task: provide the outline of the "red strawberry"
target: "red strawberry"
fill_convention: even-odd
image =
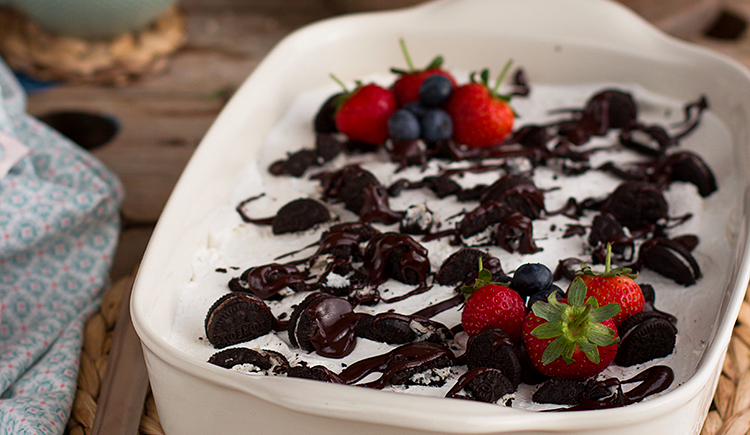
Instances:
[[[383,144],[388,137],[388,119],[396,109],[396,99],[391,91],[375,84],[363,85],[359,85],[353,92],[346,92],[335,115],[335,122],[338,130],[352,140],[375,144]]]
[[[453,76],[447,71],[441,69],[443,58],[440,56],[435,57],[429,65],[423,70],[416,70],[409,55],[404,41],[400,39],[401,48],[408,66],[409,70],[406,71],[394,68],[390,71],[401,76],[390,87],[396,98],[399,108],[407,103],[419,100],[419,89],[423,81],[427,78],[433,75],[442,75],[450,79],[455,89],[457,84]]]
[[[554,377],[563,377],[582,380],[595,376],[606,368],[614,359],[617,351],[619,339],[614,323],[611,318],[619,312],[619,305],[609,304],[600,307],[595,297],[587,296],[586,285],[582,279],[576,278],[571,285],[568,295],[568,301],[558,301],[554,293],[550,295],[547,302],[536,302],[524,320],[522,337],[527,352],[534,367],[543,374]]]
[[[620,305],[620,312],[612,319],[617,327],[623,320],[644,310],[645,300],[641,288],[634,280],[635,276],[631,274],[631,269],[622,267],[610,269],[611,255],[611,245],[607,244],[607,249],[604,272],[595,272],[584,262],[577,273],[586,284],[589,295],[595,297],[602,304],[616,303]]]
[[[462,324],[464,329],[470,336],[478,333],[488,326],[500,328],[516,342],[520,339],[522,326],[526,312],[524,302],[520,295],[515,291],[502,284],[491,282],[492,273],[483,267],[480,259],[480,270],[474,286],[465,286],[461,289],[467,297],[462,313]]]
[[[475,82],[475,75],[472,73],[472,82],[454,89],[447,103],[446,109],[451,117],[453,124],[453,139],[472,148],[484,148],[499,144],[511,133],[515,116],[513,111],[509,104],[509,97],[498,95],[497,90],[510,65],[508,63],[491,90],[488,84],[488,70],[483,70],[480,75],[482,79],[482,83]]]

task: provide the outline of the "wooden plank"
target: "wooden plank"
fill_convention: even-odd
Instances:
[[[701,32],[718,14],[722,5],[722,1],[716,0],[662,0],[658,1],[648,0],[618,0],[624,5],[666,32],[681,38],[689,38]]]
[[[122,126],[114,141],[92,152],[120,176],[126,188],[126,198],[122,208],[124,214],[130,219],[141,222],[155,222],[186,163],[228,98],[276,43],[293,29],[282,22],[280,17],[253,10],[218,13],[199,11],[187,14],[188,44],[172,56],[169,67],[164,73],[150,76],[124,88],[113,88],[98,86],[62,85],[31,96],[28,107],[30,113],[38,115],[58,110],[84,110],[110,115],[117,119]],[[277,6],[273,13],[282,15],[283,10]]]

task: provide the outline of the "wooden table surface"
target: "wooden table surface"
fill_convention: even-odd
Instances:
[[[92,152],[119,176],[126,187],[126,197],[122,208],[123,230],[112,273],[113,280],[132,272],[139,262],[156,221],[184,166],[226,101],[276,43],[291,31],[305,24],[344,12],[334,0],[180,0],[179,7],[186,20],[187,43],[170,58],[166,70],[123,87],[61,84],[29,96],[28,109],[35,116],[59,110],[81,110],[112,115],[120,122],[120,132],[111,142]],[[717,15],[720,9],[725,8],[750,18],[750,0],[669,0],[656,2],[649,0],[621,0],[628,6],[665,31],[728,54],[750,67],[750,38],[746,35],[735,41],[717,41],[702,36],[702,31]],[[396,0],[371,0],[377,5],[386,6],[404,3]]]

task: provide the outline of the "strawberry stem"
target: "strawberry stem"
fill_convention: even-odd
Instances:
[[[607,243],[606,247],[605,266],[605,274],[609,272],[610,271],[611,263],[611,243]]]
[[[399,41],[400,46],[410,72],[414,72],[415,70],[412,60],[410,57],[408,50],[406,46],[404,38],[400,38]]]
[[[580,328],[582,323],[588,318],[592,308],[591,306],[586,306],[583,312],[582,312],[570,323],[569,328],[574,336],[577,336],[580,332]]]
[[[497,94],[499,87],[510,68],[513,63],[513,59],[509,59],[506,63],[503,69],[498,77],[494,86],[492,90],[493,95]]]
[[[344,83],[333,74],[331,72],[330,76],[333,80],[343,88],[345,94],[348,94],[349,92]]]

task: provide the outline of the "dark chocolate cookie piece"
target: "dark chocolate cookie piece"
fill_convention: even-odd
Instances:
[[[330,221],[330,214],[327,208],[319,202],[315,200],[307,198],[301,198],[292,201],[280,208],[274,218],[272,224],[272,230],[275,235],[286,233],[302,231],[306,230],[320,223]]]
[[[223,350],[214,354],[209,358],[208,362],[225,368],[230,369],[238,365],[247,364],[257,367],[257,372],[263,372],[267,374],[275,374],[286,373],[289,368],[288,360],[281,354],[272,350],[257,350],[241,347],[236,347]]]
[[[314,150],[303,149],[289,155],[286,161],[283,162],[283,172],[298,178],[302,176],[308,168],[315,166],[320,166],[322,160]]]
[[[293,312],[288,327],[289,337],[291,344],[309,352],[314,351],[322,356],[340,358],[349,354],[353,349],[356,342],[355,331],[358,315],[354,314],[351,305],[346,299],[336,297],[324,293],[316,292],[309,295]]]
[[[459,193],[462,189],[458,183],[447,177],[437,177],[433,176],[431,177],[425,177],[424,182],[430,190],[432,190],[438,198],[444,198],[450,195]]]
[[[325,367],[318,365],[310,367],[306,365],[298,365],[290,368],[287,373],[287,377],[294,378],[300,378],[332,383],[343,384],[344,382],[336,374]]]
[[[208,311],[205,322],[206,337],[213,346],[220,349],[235,344],[245,342],[264,335],[270,332],[273,326],[273,315],[262,299],[252,294],[232,292],[226,295],[216,301]]]
[[[426,285],[426,279],[430,272],[430,263],[427,249],[420,244],[410,236],[397,233],[383,233],[371,239],[365,251],[364,267],[372,284],[379,285],[391,278],[410,285]]]
[[[496,227],[494,238],[496,244],[507,251],[512,253],[516,251],[523,254],[531,254],[542,250],[534,244],[533,233],[533,224],[531,219],[519,212],[514,212],[503,219]]]
[[[629,229],[635,230],[654,225],[659,221],[668,217],[668,205],[659,187],[652,183],[637,181],[626,181],[616,188],[602,206],[601,212],[613,215],[616,220]]]
[[[467,395],[466,397],[473,400],[489,403],[494,403],[501,399],[502,397],[515,391],[517,387],[499,370],[490,368],[480,368],[471,370],[464,375],[473,377],[463,388]]]
[[[379,317],[371,315],[365,315],[359,319],[356,329],[356,333],[358,337],[364,338],[375,341],[392,344],[403,344],[413,342],[417,336],[410,327],[408,319],[404,316],[397,316]]]
[[[655,290],[651,284],[645,284],[641,283],[639,285],[641,289],[644,296],[644,301],[647,306],[653,308],[655,301],[656,293],[655,295]]]
[[[516,347],[508,335],[498,328],[492,328],[483,330],[483,331],[470,337],[467,343],[466,359],[467,367],[470,369],[481,367],[488,367],[496,369],[502,372],[505,377],[509,380],[515,389],[520,383],[522,370]]]
[[[425,204],[415,204],[409,206],[406,210],[403,217],[400,222],[399,231],[404,234],[419,235],[428,234],[434,223],[434,215],[432,211],[427,208]]]
[[[697,262],[690,251],[681,243],[665,238],[657,238],[649,241],[643,244],[640,250],[640,260],[645,267],[673,280],[677,283],[685,286],[689,286],[696,283],[697,279],[701,277],[701,271]]]
[[[701,157],[693,153],[686,151],[677,152],[665,157],[655,172],[669,172],[671,176],[672,180],[682,181],[694,184],[703,198],[709,196],[718,189],[714,175],[711,170]]]
[[[657,311],[650,310],[648,311],[643,311],[632,315],[623,320],[621,324],[618,327],[618,336],[622,337],[629,331],[640,323],[652,318],[664,318],[669,321],[663,314]]]
[[[444,325],[426,318],[418,316],[406,316],[394,313],[382,313],[377,315],[364,315],[358,319],[356,331],[358,337],[391,344],[404,344],[419,341],[425,341],[444,344],[453,337],[451,331]]]
[[[282,296],[278,293],[287,288],[290,288],[295,291],[303,291],[306,287],[305,282],[306,274],[298,270],[296,266],[284,264],[273,263],[269,264],[251,267],[243,272],[240,277],[230,280],[229,285],[230,290],[237,292],[242,292],[251,293],[262,299],[278,299]]]
[[[314,292],[309,295],[299,304],[293,310],[288,323],[287,324],[288,337],[293,347],[301,347],[297,339],[297,332],[300,317],[310,305],[320,299],[334,296],[321,292]]]
[[[487,188],[480,199],[480,203],[491,201],[503,202],[514,211],[517,211],[530,219],[538,219],[544,207],[544,198],[543,194],[534,184],[532,180],[524,176],[518,175],[506,175]]]
[[[401,369],[391,374],[388,381],[392,385],[418,385],[439,387],[444,385],[450,372],[444,370],[449,368],[453,365],[454,360],[448,356],[442,356],[423,364],[413,366],[405,363]]]
[[[459,235],[463,238],[467,238],[483,231],[493,224],[498,224],[504,219],[512,214],[515,211],[502,201],[487,201],[482,203],[476,208],[465,215],[462,220],[458,223],[457,228]]]
[[[611,247],[612,255],[616,255],[617,257],[630,260],[634,252],[634,243],[632,239],[625,235],[623,226],[619,223],[615,217],[608,213],[602,213],[594,217],[588,239],[588,243],[594,250],[592,254],[594,263],[604,263],[606,258],[606,245],[610,243]]]
[[[321,179],[324,185],[324,198],[331,198],[343,202],[346,208],[354,213],[359,214],[364,204],[365,200],[364,190],[367,185],[380,186],[380,184],[376,177],[370,172],[361,168],[356,165],[350,165],[333,174],[329,174]]]
[[[626,367],[646,362],[658,358],[665,357],[673,352],[675,346],[677,331],[676,327],[671,322],[660,316],[648,318],[635,325],[623,335],[615,358],[615,363]]]
[[[571,257],[559,261],[557,266],[553,274],[553,279],[556,281],[562,278],[572,281],[577,276],[576,273],[580,266],[583,261],[577,258]]]
[[[328,162],[344,151],[346,142],[339,134],[328,134],[318,133],[316,136],[315,149],[316,153],[323,161]]]
[[[487,253],[474,248],[462,248],[447,258],[443,263],[438,271],[435,279],[438,284],[445,285],[455,285],[465,283],[477,274],[478,270],[479,258],[481,258],[484,267],[488,268],[492,257]],[[498,259],[496,269],[500,268]]]
[[[341,372],[340,377],[345,380],[347,384],[355,384],[372,373],[379,372],[383,375],[376,380],[359,385],[377,389],[381,389],[388,385],[423,385],[438,386],[443,385],[450,374],[450,367],[456,363],[456,358],[451,350],[443,344],[427,342],[418,342],[401,345],[386,354],[374,356],[354,363]]]
[[[631,94],[615,89],[605,89],[591,97],[586,104],[584,111],[584,116],[589,116],[604,124],[608,128],[614,128],[621,129],[627,127],[636,120],[638,111],[634,100]]]
[[[543,383],[532,396],[533,401],[539,403],[544,403],[566,405],[574,405],[582,402],[584,398],[584,393],[586,389],[586,385],[584,382],[567,378],[551,378]]]
[[[365,306],[370,306],[375,305],[380,302],[381,298],[379,290],[377,288],[365,286],[360,287],[362,288],[356,288],[350,291],[348,295],[348,299],[352,304],[354,306],[364,305]]]

